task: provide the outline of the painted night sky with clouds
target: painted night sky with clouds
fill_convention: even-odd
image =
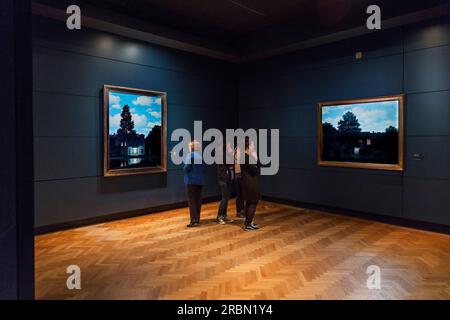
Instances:
[[[386,129],[391,126],[398,129],[399,112],[398,114],[399,105],[399,101],[386,101],[382,102],[376,102],[357,104],[345,105],[329,106],[323,107],[322,112],[323,123],[329,122],[338,130],[338,124],[344,114],[350,111],[355,114],[359,122],[362,132],[385,132]]]
[[[146,137],[155,125],[161,126],[161,121],[162,101],[161,97],[155,96],[146,96],[129,93],[117,92],[111,91],[109,94],[109,121],[110,119],[109,132],[111,135],[116,133],[120,126],[121,114],[123,108],[126,104],[130,107],[130,111],[132,115],[132,119],[135,124],[135,129],[137,134],[144,134]]]

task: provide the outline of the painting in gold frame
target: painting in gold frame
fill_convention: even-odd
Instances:
[[[167,94],[162,92],[116,86],[105,85],[103,89],[104,101],[104,157],[104,177],[149,174],[167,172]]]
[[[318,116],[318,143],[317,154],[319,166],[341,167],[367,169],[400,171],[404,170],[404,95],[395,95],[375,98],[329,102],[322,102],[318,104],[317,112]]]

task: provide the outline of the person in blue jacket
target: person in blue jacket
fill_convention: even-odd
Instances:
[[[190,143],[189,147],[190,151],[187,156],[184,163],[184,181],[186,188],[190,214],[190,222],[187,226],[188,228],[199,226],[202,202],[202,190],[205,183],[205,165],[202,160],[202,157],[199,151],[200,144],[195,140]]]

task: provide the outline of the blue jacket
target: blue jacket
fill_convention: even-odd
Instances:
[[[200,164],[195,164],[194,161],[196,159],[200,160],[201,156],[196,152],[190,152],[187,156],[184,163],[184,183],[188,185],[205,185],[205,165],[203,162]]]

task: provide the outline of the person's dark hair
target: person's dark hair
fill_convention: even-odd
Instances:
[[[245,150],[248,150],[250,146],[250,141],[249,137],[245,137]]]
[[[222,152],[223,152],[222,154],[223,164],[226,164],[227,158],[227,148],[226,143],[222,143]]]

